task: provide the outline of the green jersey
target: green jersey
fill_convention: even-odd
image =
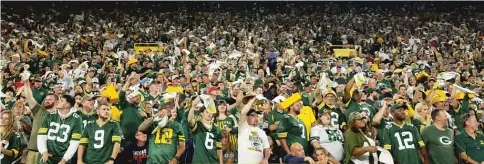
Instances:
[[[446,129],[443,131],[436,128],[434,124],[425,128],[422,132],[422,138],[424,142],[428,149],[428,153],[430,162],[432,164],[454,164],[454,150],[453,146],[454,142],[454,138],[453,131],[450,129]]]
[[[113,151],[114,143],[120,143],[122,138],[121,127],[116,121],[112,120],[108,120],[104,125],[100,126],[97,122],[93,120],[94,121],[89,121],[86,127],[83,132],[80,142],[80,144],[86,146],[84,155],[82,160],[86,163],[101,164],[108,162],[111,157],[112,151]]]
[[[303,121],[296,117],[294,117],[288,114],[285,114],[283,119],[282,119],[278,125],[277,131],[279,140],[280,139],[286,139],[286,141],[289,148],[293,143],[298,143],[302,145],[306,153],[308,149],[308,141],[306,135],[306,129],[305,125]]]
[[[389,150],[396,161],[401,164],[418,164],[422,163],[421,159],[419,158],[419,154],[418,149],[425,147],[425,145],[416,127],[411,124],[405,123],[401,126],[394,123],[386,126],[384,130],[383,143],[385,149]]]
[[[83,129],[85,129],[89,121],[93,121],[97,120],[97,114],[93,113],[95,112],[93,111],[90,113],[86,113],[81,110],[83,109],[79,109],[76,113],[81,117],[83,125]]]
[[[275,122],[279,121],[284,118],[284,115],[288,113],[285,111],[280,112],[276,110],[272,110],[268,112],[268,124],[269,126],[275,124]],[[272,131],[271,134],[271,136],[275,137],[275,139],[279,139],[277,138],[277,134],[276,131]]]
[[[346,126],[346,121],[344,116],[340,109],[341,108],[339,108],[335,106],[331,107],[331,106],[324,104],[326,103],[322,103],[317,107],[318,109],[318,116],[319,116],[328,110],[331,110],[330,116],[332,125],[342,129],[343,126]]]
[[[347,107],[345,112],[346,120],[349,120],[349,117],[351,113],[356,112],[360,112],[362,109],[360,104],[359,104],[351,98],[347,104],[346,107]]]
[[[167,163],[175,157],[179,144],[179,142],[185,142],[185,137],[182,131],[181,125],[178,123],[173,121],[169,121],[163,128],[158,128],[154,133],[150,134],[149,141],[148,154],[147,164],[154,164]],[[153,124],[149,131],[151,133],[158,125]]]
[[[187,140],[192,139],[193,133],[192,135],[191,127],[190,127],[187,119],[188,117],[189,110],[185,110],[187,111],[184,111],[184,114],[182,119],[182,123],[181,123],[185,137]],[[197,121],[201,120],[201,118],[200,114],[198,110],[195,110],[194,113],[195,120]]]
[[[213,123],[211,129],[207,129],[201,121],[197,121],[195,125],[192,128],[193,135],[194,139],[194,153],[192,163],[198,164],[199,163],[218,163],[217,150],[221,150],[222,146],[221,141],[222,136],[220,128]]]
[[[42,125],[38,132],[38,135],[46,135],[47,139],[47,147],[48,153],[52,155],[46,163],[53,163],[57,164],[60,160],[61,161],[69,146],[71,141],[79,141],[81,137],[82,129],[82,121],[80,116],[76,112],[66,118],[62,119],[57,110],[47,115],[43,120]],[[39,163],[41,157],[39,154]]]
[[[375,126],[374,126],[377,130],[377,140],[381,142],[379,143],[383,143],[384,129],[388,126],[392,125],[392,120],[389,118],[382,118],[380,122],[380,124],[379,124]]]
[[[361,103],[360,104],[361,110],[366,112],[367,114],[368,117],[369,115],[369,120],[371,120],[376,112],[376,109],[371,105],[364,102],[363,102]]]
[[[21,141],[20,134],[16,132],[15,132],[11,134],[8,140],[2,140],[0,141],[4,149],[13,151],[13,156],[7,156],[2,153],[3,154],[0,154],[1,163],[3,164],[12,163],[16,160],[20,158],[22,155],[22,145]]]

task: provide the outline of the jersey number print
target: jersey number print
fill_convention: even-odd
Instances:
[[[157,130],[155,138],[155,144],[171,144],[172,142],[173,130],[170,128],[165,128],[161,130],[159,129]]]
[[[206,149],[211,150],[214,148],[214,134],[212,133],[207,132],[205,140],[205,144],[204,144],[206,148]]]
[[[398,147],[399,150],[408,149],[415,149],[415,147],[413,143],[413,136],[411,132],[405,131],[403,132],[398,132],[393,135],[397,138],[399,146]],[[402,141],[403,138],[403,143]]]
[[[66,142],[69,136],[69,131],[70,133],[71,128],[69,125],[56,123],[57,122],[52,122],[51,121],[50,126],[47,136],[47,139],[50,140],[55,140],[59,142]],[[59,137],[58,135],[59,131],[62,131]]]

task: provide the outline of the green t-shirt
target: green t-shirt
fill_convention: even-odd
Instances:
[[[481,131],[476,131],[477,136],[474,138],[470,137],[466,131],[461,131],[461,133],[455,136],[455,139],[456,153],[459,154],[463,152],[467,152],[466,153],[471,159],[480,163],[484,161],[484,136]]]
[[[113,151],[114,143],[121,143],[122,133],[120,125],[114,120],[108,120],[105,124],[101,126],[94,120],[89,120],[84,130],[80,141],[80,145],[86,146],[83,158],[83,162],[88,163],[104,163],[108,162],[111,157],[112,151]]]
[[[47,115],[43,121],[41,126],[38,132],[38,135],[47,135],[47,147],[48,153],[52,155],[46,163],[55,164],[59,163],[62,159],[68,148],[70,144],[70,140],[79,141],[81,137],[82,131],[82,126],[83,126],[81,117],[76,113],[74,113],[70,116],[64,119],[60,118],[58,111],[54,111]],[[41,163],[40,160],[41,156],[39,156],[39,163]]]
[[[22,146],[20,134],[16,132],[13,132],[9,138],[9,140],[1,140],[1,143],[4,149],[10,150],[14,152],[14,156],[7,156],[3,154],[0,154],[1,162],[3,164],[12,163],[16,160],[22,156]]]
[[[396,161],[401,164],[421,164],[422,162],[420,158],[419,159],[419,154],[418,149],[425,147],[425,145],[416,127],[411,124],[405,123],[401,126],[394,123],[386,126],[384,130],[383,143],[385,149],[389,150]]]
[[[344,164],[349,164],[351,160],[352,154],[352,153],[356,147],[363,147],[368,141],[365,136],[365,135],[361,133],[357,133],[353,132],[351,128],[347,128],[349,129],[346,132],[345,138],[344,141],[345,141],[344,148],[344,154],[345,152],[344,159]]]
[[[454,138],[453,131],[449,129],[442,131],[438,129],[433,125],[432,126],[426,127],[422,132],[422,138],[424,142],[428,149],[429,159],[431,164],[454,164],[454,148],[453,146],[454,142]]]
[[[147,164],[169,163],[169,161],[173,159],[176,154],[179,144],[179,142],[185,142],[185,137],[182,131],[181,125],[178,123],[173,121],[169,121],[165,127],[157,129],[155,133],[150,135],[149,140],[148,155]],[[158,125],[153,124],[148,133],[151,133]]]
[[[218,163],[217,150],[221,150],[222,146],[221,142],[222,136],[220,128],[216,124],[212,124],[211,130],[206,128],[201,121],[197,121],[192,129],[194,140],[194,151],[192,163]]]
[[[122,91],[119,94],[120,100],[119,98],[120,102],[119,104],[123,113],[122,113],[120,117],[120,124],[124,133],[124,136],[127,141],[135,142],[136,141],[135,136],[135,134],[139,126],[144,120],[140,115],[139,112],[139,107],[133,104],[128,102],[125,97],[125,93],[126,92]]]
[[[286,141],[289,148],[293,143],[298,143],[302,145],[306,153],[308,150],[308,140],[306,137],[306,133],[307,131],[304,122],[300,119],[296,117],[294,117],[288,114],[285,114],[278,125],[277,132],[279,140],[280,139],[286,139]]]

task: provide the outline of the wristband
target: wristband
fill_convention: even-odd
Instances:
[[[114,163],[115,160],[116,159],[111,157],[109,160],[109,161],[113,161]]]

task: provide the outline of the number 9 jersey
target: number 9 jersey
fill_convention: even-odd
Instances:
[[[121,143],[122,133],[121,127],[116,121],[112,120],[108,120],[104,125],[100,126],[96,121],[93,120],[88,122],[84,130],[80,141],[80,145],[86,146],[83,157],[83,162],[88,163],[104,163],[108,162],[111,157],[114,145],[114,143]]]

